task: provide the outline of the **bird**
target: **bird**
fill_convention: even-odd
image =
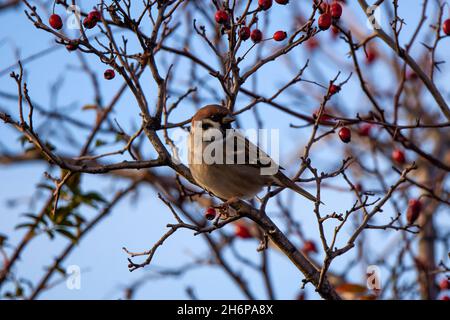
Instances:
[[[196,183],[208,192],[225,201],[248,200],[254,198],[264,187],[273,185],[290,189],[316,203],[316,197],[297,185],[282,172],[282,168],[260,148],[249,140],[237,130],[232,129],[231,124],[235,119],[230,110],[220,105],[210,104],[199,109],[192,118],[190,131],[188,139],[188,164],[192,175]],[[264,169],[269,173],[262,174]],[[235,144],[226,144],[231,141]]]

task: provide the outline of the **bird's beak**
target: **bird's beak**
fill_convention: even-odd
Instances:
[[[222,123],[224,124],[228,124],[234,122],[236,120],[235,117],[232,116],[232,115],[228,115],[222,118]]]

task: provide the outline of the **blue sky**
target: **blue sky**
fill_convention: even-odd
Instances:
[[[139,251],[147,249],[165,232],[165,225],[172,222],[172,216],[149,187],[140,188],[138,203],[128,197],[121,202],[110,216],[85,238],[65,263],[79,265],[82,269],[82,290],[68,290],[63,283],[42,294],[42,299],[116,299],[122,297],[122,287],[151,273],[156,266],[176,268],[194,257],[203,257],[208,252],[203,240],[186,230],[177,233],[158,250],[152,266],[130,273],[122,246]],[[78,68],[79,62],[74,53],[69,54],[62,47],[25,65],[26,79],[29,84],[30,96],[42,106],[52,105],[50,86],[58,82],[62,87],[55,103],[72,115],[86,121],[93,121],[93,113],[80,111],[82,106],[93,102],[93,93],[87,78]],[[36,211],[40,207],[31,201],[37,184],[43,181],[43,171],[48,170],[45,164],[32,164],[0,167],[0,232],[9,235],[11,243],[15,243],[24,235],[22,231],[13,231],[16,224],[24,220],[20,213]],[[149,281],[135,296],[142,299],[184,299],[186,286],[193,287],[198,297],[207,299],[243,298],[236,287],[220,268],[198,267],[179,278]],[[49,34],[35,29],[20,10],[11,10],[1,16],[0,43],[0,72],[17,62],[17,52],[22,59],[56,44]],[[304,48],[297,48],[292,54],[297,65],[303,65],[308,57],[317,61],[306,73],[306,78],[326,84],[338,71],[333,60],[342,61],[344,66],[350,63],[345,54],[347,50],[345,44],[331,45],[330,34],[321,34],[322,48],[312,55]],[[43,274],[43,266],[64,247],[65,241],[61,239],[50,242],[44,235],[33,240],[15,270],[22,276],[36,281]],[[281,128],[280,134],[283,138],[281,164],[289,164],[295,150],[300,150],[309,135],[309,128],[302,130],[288,128],[291,118],[266,106],[260,106],[266,128]],[[270,250],[272,273],[278,299],[292,299],[298,293],[302,277],[292,264],[278,252]],[[296,74],[285,61],[278,61],[262,69],[257,88],[263,92],[276,92],[276,88],[287,79],[285,74]],[[319,170],[333,170],[339,166],[344,155],[334,139],[313,148],[312,158]],[[333,103],[343,106],[345,111],[366,110],[370,106],[359,88],[357,78],[353,77]],[[126,93],[119,101],[115,116],[126,131],[139,124],[138,108],[130,93]],[[311,204],[296,196],[294,203],[307,238],[318,239],[317,227]],[[87,190],[98,190],[107,197],[112,197],[112,190],[124,186],[124,182],[84,175],[83,184]],[[324,213],[339,212],[351,206],[352,195],[327,190],[323,200],[327,205]],[[404,37],[410,36],[418,20],[420,0],[400,2],[400,15],[412,23],[405,26]],[[374,252],[382,252],[393,244],[400,234],[371,231],[367,238]],[[392,86],[392,79],[384,67],[378,64],[365,72],[380,88]],[[0,124],[0,142],[11,150],[21,150],[18,135],[12,128]],[[264,298],[261,279],[249,269],[234,261],[233,268],[242,272],[260,298]],[[291,18],[288,8],[276,7],[268,30],[274,30]],[[111,82],[99,82],[107,103],[123,82],[118,77]],[[253,260],[258,261],[257,242],[239,240],[239,249]],[[5,74],[0,77],[0,92],[16,93],[15,82]],[[299,101],[297,108],[304,113],[312,113],[318,106],[309,98]],[[176,112],[173,121],[186,119],[195,109],[188,103]],[[347,23],[365,25],[361,15],[350,15],[346,9],[343,19]],[[50,136],[67,134],[82,137],[87,133],[74,131],[63,133],[56,127],[46,127]],[[0,108],[7,110],[17,116],[16,103],[0,98]],[[105,68],[95,58],[88,57],[89,64],[101,75]],[[343,267],[353,253],[343,258],[336,259],[334,266],[338,269]],[[449,40],[445,39],[438,53],[444,57],[449,49]],[[251,128],[254,124],[253,118],[249,115],[242,117],[242,123]],[[21,205],[10,209],[6,204],[9,199],[20,199]],[[352,271],[354,281],[362,281],[361,269]],[[57,149],[65,153],[74,149],[60,142]],[[149,102],[155,98],[155,90],[149,89],[148,96]],[[308,286],[309,298],[319,297]],[[387,221],[391,210],[387,210],[381,221]],[[148,71],[142,83],[151,83]],[[343,78],[347,77],[349,70],[342,66]],[[300,92],[309,89],[308,85],[301,84]],[[87,210],[86,215],[91,218],[94,213]],[[441,221],[448,227],[448,217]],[[293,196],[285,191],[281,197]],[[444,83],[450,79],[439,76]],[[36,119],[36,124],[42,124],[42,119]],[[147,147],[149,159],[153,153]],[[232,232],[232,228],[225,228],[226,232]],[[385,18],[382,26],[388,27]],[[382,51],[388,56],[390,51]],[[343,233],[349,235],[351,229]]]

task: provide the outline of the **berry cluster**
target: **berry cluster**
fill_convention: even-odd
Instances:
[[[101,22],[101,16],[100,12],[96,9],[95,9],[88,13],[88,15],[84,18],[83,22],[83,26],[87,29],[91,29],[95,27],[100,20]],[[49,24],[53,29],[58,30],[62,29],[63,25],[62,19],[60,15],[53,13],[49,18]]]
[[[319,7],[319,10],[321,13],[318,20],[318,25],[321,30],[328,30],[331,26],[333,22],[338,20],[341,18],[343,11],[342,7],[338,1],[334,1],[331,5],[325,2],[322,2]]]
[[[89,12],[83,20],[83,27],[87,29],[91,29],[95,27],[97,23],[101,21],[101,13],[95,8]],[[48,22],[51,27],[56,30],[61,30],[63,26],[63,22],[61,16],[57,14],[53,13],[49,18]],[[79,40],[70,40],[65,46],[68,51],[74,51],[78,49],[79,45]],[[107,69],[104,73],[104,78],[107,80],[111,80],[115,78],[115,71],[112,69]]]
[[[100,12],[96,9],[92,10],[83,21],[83,26],[87,29],[91,29],[95,27],[100,20],[101,22],[101,16]]]
[[[245,41],[251,39],[255,44],[261,42],[263,39],[263,34],[261,30],[257,28],[251,30],[249,26],[243,25],[239,30],[238,35],[241,41]],[[215,17],[215,21],[219,24],[228,27],[230,22],[230,16],[228,12],[224,9],[216,10]],[[258,0],[258,10],[266,11],[270,9],[273,4],[273,0]],[[273,35],[272,39],[278,42],[284,41],[287,37],[287,33],[282,30],[277,30]],[[281,5],[287,5],[289,2],[289,0],[275,0],[275,2]]]

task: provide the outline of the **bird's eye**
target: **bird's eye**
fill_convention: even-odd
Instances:
[[[212,125],[210,123],[204,122],[202,124],[202,129],[205,130],[206,130],[212,127]]]
[[[212,121],[217,122],[219,121],[220,117],[219,115],[212,115],[211,118]]]

